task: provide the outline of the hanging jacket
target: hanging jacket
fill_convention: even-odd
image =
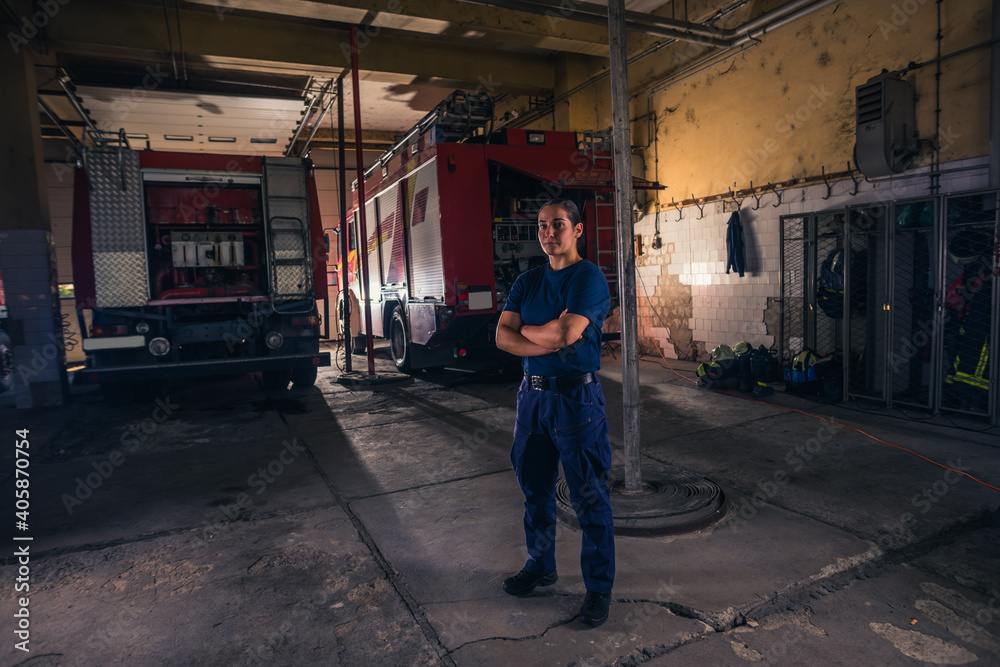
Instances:
[[[728,222],[726,238],[727,252],[727,264],[726,273],[729,274],[731,269],[737,271],[740,277],[744,277],[746,262],[745,248],[742,224],[740,220],[739,212],[733,212]]]

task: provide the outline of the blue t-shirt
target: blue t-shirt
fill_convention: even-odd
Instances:
[[[554,272],[547,264],[530,270],[520,275],[510,290],[503,310],[518,313],[525,325],[543,325],[559,317],[564,310],[587,318],[589,322],[581,338],[570,346],[543,356],[523,358],[523,366],[526,374],[552,377],[577,375],[596,371],[600,368],[601,330],[610,306],[610,295],[607,280],[601,270],[588,260],[581,260],[565,268]]]

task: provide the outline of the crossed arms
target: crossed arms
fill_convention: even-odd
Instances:
[[[533,357],[546,355],[572,344],[581,338],[589,323],[588,319],[582,315],[569,313],[565,311],[557,318],[542,325],[524,325],[518,312],[505,311],[501,313],[496,332],[496,343],[498,348],[515,355],[523,357]]]

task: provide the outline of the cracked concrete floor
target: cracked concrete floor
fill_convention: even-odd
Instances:
[[[954,460],[981,480],[1000,480],[996,431],[981,433],[864,415],[840,406],[819,406],[778,393],[767,405],[701,391],[657,365],[643,362],[641,411],[644,460],[681,465],[722,485],[731,505],[726,520],[700,532],[675,537],[618,538],[618,575],[610,620],[596,630],[575,621],[584,591],[578,566],[579,532],[565,527],[556,538],[560,581],[528,598],[510,598],[499,584],[523,562],[519,491],[508,460],[515,386],[499,377],[444,371],[375,392],[347,390],[333,382],[337,369],[323,369],[316,388],[269,395],[246,375],[172,386],[168,406],[105,407],[93,389],[75,387],[71,405],[42,413],[22,413],[0,406],[5,429],[30,428],[32,444],[31,653],[17,651],[11,638],[0,648],[2,664],[382,665],[841,664],[998,664],[1000,627],[1000,493],[919,462],[843,427],[858,426],[938,460]],[[614,443],[621,445],[621,399],[615,360],[605,359],[604,381]],[[13,454],[4,451],[0,494],[13,497]],[[2,617],[11,619],[16,603],[12,586],[5,585],[0,602]],[[7,553],[0,575],[13,582],[19,565]],[[844,426],[830,427],[786,408],[804,409]]]

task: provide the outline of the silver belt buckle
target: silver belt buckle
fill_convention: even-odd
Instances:
[[[544,390],[546,387],[546,378],[542,376],[530,376],[530,383],[533,390]]]

